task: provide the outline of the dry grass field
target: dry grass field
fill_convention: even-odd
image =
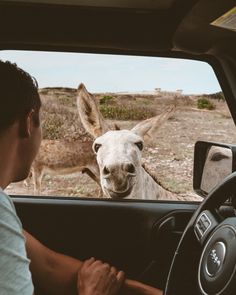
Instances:
[[[236,136],[235,127],[224,100],[218,100],[213,96],[207,97],[208,102],[212,103],[213,109],[199,109],[198,100],[200,96],[191,96],[177,95],[173,93],[159,92],[160,93],[148,94],[143,93],[135,94],[110,93],[100,94],[95,94],[100,103],[100,109],[104,117],[115,122],[122,128],[128,129],[133,127],[137,122],[161,113],[168,105],[176,104],[176,110],[174,114],[164,125],[160,127],[155,143],[152,147],[145,148],[143,155],[144,162],[148,165],[149,169],[155,172],[163,186],[172,191],[179,193],[192,193],[192,179],[193,157],[194,143],[199,140],[208,140],[229,143],[236,143]],[[65,88],[47,88],[39,90],[43,102],[42,117],[44,138],[49,139],[65,139],[71,141],[79,138],[84,141],[90,140],[90,136],[84,130],[78,117],[76,106],[76,90]],[[98,197],[99,188],[98,185],[86,175],[78,173],[67,175],[58,175],[54,176],[47,174],[44,175],[42,183],[42,195],[55,196]],[[30,181],[28,186],[22,182],[21,183],[13,184],[8,187],[7,191],[12,194],[20,194],[33,195],[33,185]]]

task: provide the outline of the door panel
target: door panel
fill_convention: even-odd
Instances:
[[[112,200],[84,199],[29,198],[13,197],[17,212],[22,222],[24,228],[32,234],[48,247],[54,250],[83,260],[92,256],[112,264],[125,271],[128,277],[138,279],[149,283],[153,285],[158,281],[160,285],[164,284],[171,260],[178,241],[187,222],[196,208],[198,204],[193,204],[161,202],[149,202],[125,200],[121,202]]]

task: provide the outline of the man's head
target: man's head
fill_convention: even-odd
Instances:
[[[16,174],[12,180],[13,181],[18,181],[24,179],[28,174],[33,160],[38,150],[41,140],[41,130],[39,114],[41,102],[38,92],[38,86],[36,80],[16,65],[9,62],[0,61],[0,139],[5,137],[13,127],[16,131],[15,134],[17,138],[17,157]]]
[[[32,117],[34,121],[35,125],[39,126],[39,112],[41,105],[40,96],[39,98],[37,82],[27,73],[21,69],[16,66],[18,65],[8,62],[4,62],[0,61],[0,119],[0,133],[8,128],[12,124],[16,121],[20,120],[26,116],[32,110],[34,110],[34,114]]]

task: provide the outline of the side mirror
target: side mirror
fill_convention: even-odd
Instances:
[[[195,144],[194,155],[194,162],[193,183],[193,187],[196,193],[202,197],[206,197],[210,192],[214,188],[223,181],[224,178],[236,170],[236,145],[228,145],[219,143],[199,141]]]

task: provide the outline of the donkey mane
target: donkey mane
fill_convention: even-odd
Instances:
[[[152,179],[159,185],[166,190],[172,193],[174,192],[171,191],[162,184],[161,181],[160,182],[157,178],[157,175],[152,171],[150,169],[147,165],[146,163],[142,163],[142,166],[145,171],[146,172],[147,172]]]

